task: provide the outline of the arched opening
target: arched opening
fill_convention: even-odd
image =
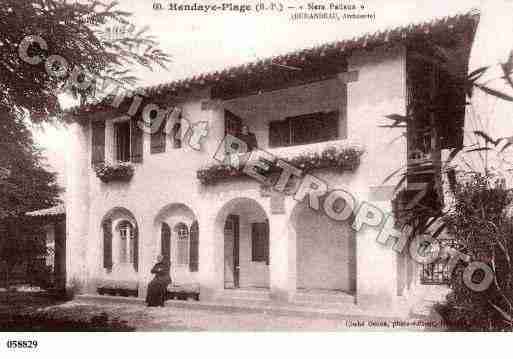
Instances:
[[[103,268],[109,273],[114,272],[124,276],[138,271],[138,267],[139,257],[138,252],[139,248],[138,239],[138,227],[134,216],[128,209],[117,207],[109,211],[103,218],[101,224],[102,234]]]
[[[336,221],[327,216],[325,212],[312,209],[302,202],[297,204],[293,210],[290,221],[295,238],[296,252],[296,287],[298,291],[322,291],[356,293],[356,250],[355,233],[351,226],[351,220]]]
[[[244,198],[237,198],[226,203],[219,212],[216,218],[216,230],[218,234],[218,239],[223,241],[224,288],[228,289],[235,288],[269,288],[269,221],[266,213],[259,203],[252,199]]]
[[[196,281],[196,274],[199,268],[198,257],[199,259],[199,234],[198,223],[195,214],[187,205],[179,203],[175,203],[166,206],[160,210],[156,217],[154,223],[156,231],[160,236],[158,252],[170,261],[171,265],[171,276],[174,282],[181,283],[190,283]]]

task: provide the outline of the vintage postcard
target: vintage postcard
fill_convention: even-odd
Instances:
[[[24,337],[8,335],[0,345],[0,352],[38,351],[38,332],[268,332],[509,332],[513,327],[513,121],[513,1],[349,1],[214,1],[122,0],[118,1],[4,0],[0,1],[0,329],[3,333],[28,332]]]

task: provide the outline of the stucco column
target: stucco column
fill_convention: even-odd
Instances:
[[[385,244],[378,242],[378,238],[381,228],[380,226],[375,227],[369,226],[364,224],[356,234],[357,278],[357,283],[356,296],[357,304],[365,306],[388,306],[395,303],[397,298],[398,282],[398,254],[392,247],[392,242]],[[367,202],[379,208],[386,208],[386,204],[382,202]]]
[[[138,219],[138,229],[139,233],[138,254],[139,258],[137,278],[138,278],[138,295],[141,299],[146,297],[148,283],[151,281],[152,277],[151,270],[156,261],[156,257],[158,253],[153,228],[153,224],[150,218]]]
[[[89,177],[90,173],[89,138],[89,125],[81,125],[75,122],[70,125],[70,132],[71,139],[69,142],[71,147],[67,159],[68,176],[67,183],[66,220],[66,283],[67,288],[73,287],[76,290],[82,291],[87,283],[86,252],[87,239],[88,235],[89,211]]]
[[[291,245],[293,241],[290,238],[288,222],[286,214],[272,214],[269,219],[269,228],[270,226],[269,240],[270,250],[269,248],[270,261],[269,265],[270,279],[270,287],[272,299],[286,301],[290,300],[295,288],[295,284],[292,279],[293,273],[292,273],[295,268],[295,248]]]
[[[224,285],[223,280],[223,247],[224,243],[223,238],[223,230],[222,226],[216,226],[215,219],[215,215],[199,216],[198,222],[199,228],[199,257],[198,280],[200,284],[200,300],[211,300],[222,290]]]

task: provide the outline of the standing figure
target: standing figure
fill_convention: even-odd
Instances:
[[[257,140],[255,134],[249,131],[249,127],[247,125],[243,125],[241,129],[241,133],[236,136],[241,140],[246,143],[247,147],[247,152],[250,152],[257,149],[258,147]]]
[[[149,284],[147,292],[146,302],[148,306],[163,306],[166,299],[167,289],[168,285],[172,282],[170,275],[170,263],[160,254],[157,258],[157,262],[154,266],[151,271],[151,273],[156,275]]]

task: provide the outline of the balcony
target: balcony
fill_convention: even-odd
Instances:
[[[346,171],[354,171],[358,166],[360,162],[360,158],[364,151],[363,147],[359,144],[346,140],[337,140],[318,143],[279,148],[267,149],[266,151],[274,156],[275,159],[268,173],[281,172],[281,168],[275,165],[277,160],[280,159],[297,168],[307,173],[315,169],[332,168],[341,172]],[[224,180],[232,178],[239,178],[248,176],[243,172],[243,165],[249,159],[249,154],[239,154],[241,166],[237,168],[225,163],[218,162],[212,163],[202,168],[197,171],[197,177],[203,185],[212,185]]]

